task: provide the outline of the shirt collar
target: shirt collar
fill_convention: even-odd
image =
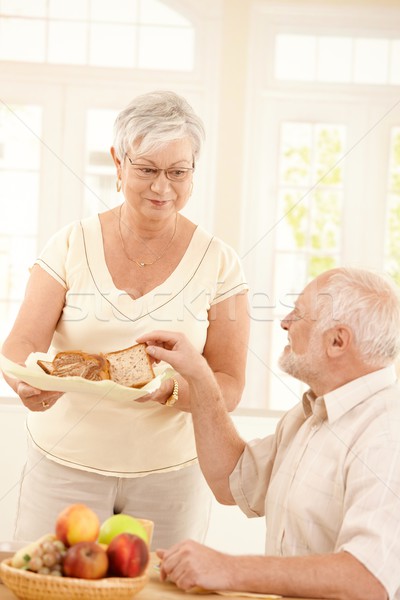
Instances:
[[[326,417],[331,424],[357,405],[381,390],[395,383],[397,378],[394,364],[358,378],[318,398],[311,389],[307,390],[303,396],[303,409],[307,419],[311,414],[324,420]]]

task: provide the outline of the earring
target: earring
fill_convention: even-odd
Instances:
[[[122,182],[120,178],[117,178],[116,183],[116,188],[117,192],[120,192],[122,187]]]

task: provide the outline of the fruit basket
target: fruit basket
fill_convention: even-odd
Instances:
[[[129,600],[142,590],[148,579],[148,571],[139,577],[132,578],[108,577],[97,580],[91,580],[43,575],[20,569],[15,568],[11,566],[11,559],[5,559],[0,564],[0,576],[4,584],[21,600],[47,600],[51,599],[64,600]]]

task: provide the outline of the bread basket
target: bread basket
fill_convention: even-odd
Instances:
[[[91,580],[38,574],[25,570],[11,567],[11,558],[6,558],[0,564],[0,577],[3,583],[21,600],[49,600],[53,599],[62,600],[130,600],[143,589],[148,579],[149,566],[144,574],[136,578],[120,577],[107,577],[97,580]],[[153,531],[153,521],[138,518],[147,530],[150,547]]]

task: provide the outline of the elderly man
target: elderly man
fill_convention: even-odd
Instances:
[[[304,597],[331,598],[342,600],[400,600],[400,397],[393,362],[400,349],[400,304],[396,289],[384,278],[364,270],[336,269],[320,275],[300,294],[293,310],[281,323],[288,334],[288,343],[280,359],[280,368],[311,386],[301,401],[281,419],[274,435],[246,444],[238,435],[222,401],[219,388],[207,363],[182,335],[157,331],[141,338],[149,344],[148,353],[157,360],[166,360],[188,380],[192,390],[191,408],[200,463],[205,476],[218,501],[224,504],[237,504],[249,517],[267,515],[266,556],[234,556],[223,554],[192,541],[184,541],[159,552],[162,562],[161,573],[185,590],[195,586],[211,589],[228,589]]]

